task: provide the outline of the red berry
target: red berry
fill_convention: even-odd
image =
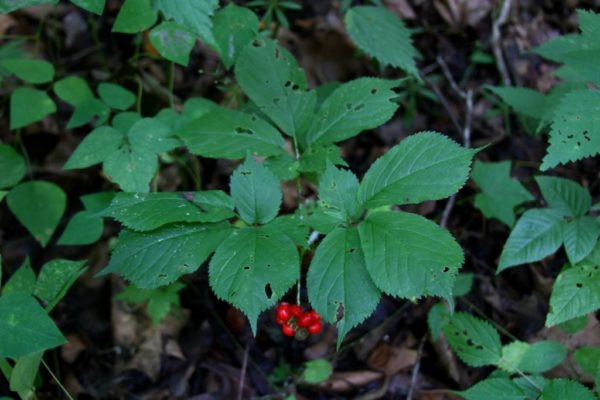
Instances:
[[[317,334],[322,331],[322,326],[320,322],[316,322],[308,327],[308,329],[309,333],[313,334]]]
[[[282,332],[284,335],[289,337],[294,336],[295,332],[294,330],[289,324],[285,323],[282,327]]]
[[[288,321],[280,319],[279,316],[276,316],[275,320],[278,325],[282,325],[286,323]]]
[[[289,307],[282,307],[280,306],[277,311],[276,320],[279,324],[281,324],[287,322],[290,318],[290,312]],[[278,321],[283,321],[281,322]]]
[[[311,314],[313,323],[317,323],[321,321],[321,317],[320,316],[315,310],[311,310],[310,312]]]
[[[290,306],[289,303],[285,302],[283,302],[278,305],[277,310],[278,312],[281,309],[289,309]]]
[[[291,315],[297,318],[299,318],[302,314],[303,313],[302,309],[299,305],[295,304],[290,306],[290,311]]]
[[[313,320],[312,313],[310,312],[306,312],[302,314],[301,315],[297,321],[298,326],[302,327],[307,328],[312,324],[313,324]]]

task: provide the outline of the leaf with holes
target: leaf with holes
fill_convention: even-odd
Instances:
[[[3,171],[0,175],[0,189],[11,187],[21,181],[25,175],[26,171],[26,163],[22,156],[10,146],[4,144],[0,144],[0,171]]]
[[[175,224],[165,226],[153,231],[140,233],[125,230],[119,235],[117,244],[112,254],[109,264],[100,274],[117,273],[138,287],[145,289],[151,289],[166,285],[173,282],[183,275],[195,272],[217,247],[232,232],[229,223],[218,223],[216,224]]]
[[[430,200],[437,200],[450,196],[459,190],[465,183],[467,179],[472,158],[478,150],[463,148],[452,140],[436,132],[420,132],[405,139],[372,164],[362,180],[358,197],[360,202],[365,203],[368,208],[374,208],[386,205],[399,204],[412,204]]]
[[[277,130],[263,120],[253,115],[234,110],[230,110],[223,108],[218,108],[199,117],[177,132],[191,152],[198,155],[215,158],[241,159],[245,157],[248,151],[254,154],[264,156],[271,156],[283,154],[285,141]]]
[[[403,212],[380,211],[371,213],[359,226],[360,239],[366,262],[366,267],[375,285],[385,293],[404,298],[418,298],[428,295],[444,297],[449,303],[453,302],[452,291],[457,273],[464,260],[464,256],[461,248],[447,231],[436,224],[419,215]]]
[[[450,321],[443,329],[445,335],[451,348],[455,351],[459,358],[469,365],[475,367],[479,367],[489,365],[497,365],[500,361],[502,357],[502,345],[498,333],[490,324],[467,313],[457,312],[452,317]]]
[[[225,7],[217,12],[213,18],[213,33],[216,44],[216,49],[223,63],[227,69],[231,68],[236,60],[241,50],[257,36],[259,28],[259,20],[255,13],[245,7],[238,6],[234,3],[230,3]]]
[[[549,207],[557,211],[561,212],[563,216],[573,217],[585,215],[589,210],[591,206],[591,197],[588,191],[576,182],[564,178],[545,176],[539,176],[535,178],[541,190],[543,196]]]
[[[175,22],[169,21],[165,21],[152,29],[149,35],[150,41],[159,53],[166,59],[184,66],[188,65],[190,54],[196,42],[196,36],[183,26]]]
[[[225,240],[220,244],[210,262],[209,269],[209,281],[213,290],[218,297],[229,302],[248,316],[253,333],[256,335],[256,327],[258,316],[265,310],[275,305],[278,300],[289,290],[300,277],[300,259],[294,243],[287,237],[267,225],[259,227],[247,227],[235,231]]]
[[[367,270],[357,228],[346,228],[338,227],[328,234],[318,247],[310,265],[307,277],[308,296],[311,304],[318,313],[328,322],[335,323],[338,329],[338,337],[337,344],[339,348],[347,332],[372,314],[380,300],[381,293],[374,284]]]
[[[215,10],[218,6],[218,0],[206,0],[199,2],[195,0],[180,0],[176,1],[170,0],[154,0],[153,3],[154,8],[162,13],[167,20],[173,20],[182,25],[203,39],[206,44],[214,46],[214,38],[212,34],[212,22],[211,18]]]

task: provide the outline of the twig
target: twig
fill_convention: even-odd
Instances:
[[[239,387],[237,399],[242,400],[243,399],[243,395],[245,382],[245,378],[247,369],[248,359],[249,346],[247,345],[245,349],[244,354],[242,365]]]
[[[416,381],[418,377],[420,368],[423,351],[424,345],[427,337],[426,333],[422,338],[419,345],[417,356],[417,361],[412,371],[411,381],[409,389],[406,400],[412,400],[414,389],[416,385]]]
[[[493,24],[492,31],[492,45],[494,54],[499,72],[502,78],[503,86],[511,86],[511,81],[504,58],[502,47],[501,27],[505,24],[508,18],[512,3],[512,0],[504,0],[500,13],[500,14]]]

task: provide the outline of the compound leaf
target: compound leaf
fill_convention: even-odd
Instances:
[[[212,24],[211,17],[218,6],[218,0],[205,0],[200,2],[196,0],[179,0],[175,1],[169,0],[153,0],[153,5],[155,9],[161,12],[167,20],[174,20],[178,23],[184,26],[189,30],[197,35],[210,45],[214,45],[214,38],[212,34]]]
[[[567,223],[564,232],[564,244],[570,263],[574,265],[582,260],[589,255],[594,248],[600,235],[600,224],[594,217],[588,216],[580,216]]]
[[[588,400],[595,400],[596,398],[592,392],[580,383],[565,379],[560,378],[558,379],[554,379],[547,382],[541,395],[540,400],[563,400],[567,399]]]
[[[489,365],[497,365],[500,361],[502,357],[502,345],[498,333],[490,324],[467,313],[457,312],[452,317],[450,321],[443,329],[445,335],[451,348],[456,352],[459,358],[469,365],[475,367],[479,367]]]
[[[339,169],[329,162],[327,168],[320,179],[319,186],[319,195],[320,205],[325,212],[333,216],[342,223],[358,216],[363,209],[357,199],[357,195],[359,184],[357,177],[351,171]]]
[[[535,178],[540,188],[544,198],[549,207],[560,212],[565,216],[573,217],[585,215],[589,210],[591,206],[591,197],[588,191],[576,182],[564,178],[545,176],[539,176]]]

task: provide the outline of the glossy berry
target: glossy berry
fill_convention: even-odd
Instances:
[[[314,323],[312,312],[304,312],[297,320],[297,322],[298,326],[302,327],[307,328]]]
[[[287,322],[290,318],[291,316],[290,312],[289,307],[282,307],[280,306],[277,311],[276,318],[277,323],[280,324]]]
[[[312,319],[313,323],[320,323],[321,319],[320,315],[314,310],[311,310],[310,312]]]
[[[301,307],[299,305],[295,304],[294,304],[290,306],[290,312],[293,317],[298,318],[302,315],[303,312]]]
[[[285,323],[282,327],[282,332],[284,335],[289,337],[294,336],[295,332],[295,330],[289,324]]]
[[[317,334],[321,332],[322,328],[320,321],[309,326],[308,329],[309,333],[313,334]]]

